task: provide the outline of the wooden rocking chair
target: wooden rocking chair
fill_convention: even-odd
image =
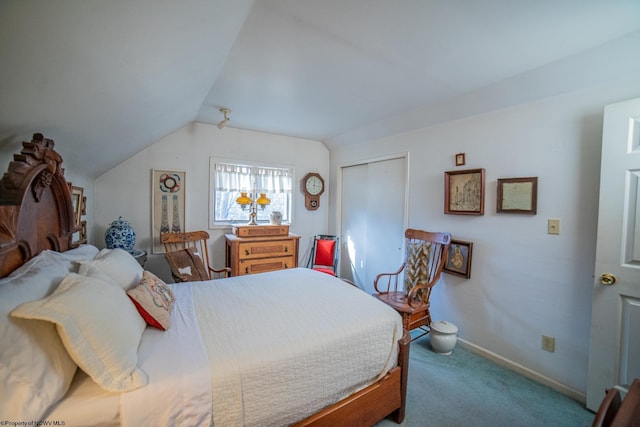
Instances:
[[[160,240],[164,247],[165,251],[165,256],[171,268],[173,279],[178,282],[205,280],[228,277],[230,276],[231,269],[227,267],[220,269],[215,269],[209,264],[208,243],[209,234],[205,231],[192,231],[194,232],[174,233],[165,233],[160,236]]]
[[[432,288],[438,281],[444,266],[451,241],[451,233],[443,232],[430,232],[408,228],[405,232],[405,261],[396,273],[384,273],[377,275],[374,281],[375,292],[374,296],[392,307],[401,314],[404,328],[408,331],[419,328],[424,332],[411,339],[414,340],[423,336],[429,332],[429,327],[432,321],[430,311],[430,296]],[[405,272],[403,280],[399,280],[403,271]]]

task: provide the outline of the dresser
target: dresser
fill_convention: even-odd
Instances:
[[[245,226],[233,228],[233,233],[225,235],[226,243],[226,266],[231,268],[231,275],[236,276],[293,268],[298,266],[299,236],[288,232],[288,226]]]

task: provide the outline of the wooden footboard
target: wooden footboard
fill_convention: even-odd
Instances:
[[[404,331],[404,335],[399,342],[398,366],[389,371],[381,380],[354,394],[295,424],[296,427],[309,426],[318,427],[322,426],[333,427],[339,426],[358,427],[369,427],[393,413],[395,422],[400,423],[404,420],[409,362],[410,338],[408,331]]]

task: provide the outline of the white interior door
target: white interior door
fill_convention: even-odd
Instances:
[[[605,107],[603,135],[597,246],[594,282],[587,398],[587,408],[596,411],[604,395],[605,389],[618,384],[630,384],[635,377],[640,377],[640,99],[625,102]]]
[[[405,227],[407,163],[405,157],[383,160],[342,168],[341,262],[341,277],[349,278],[368,293],[373,293],[373,281],[376,275],[382,272],[396,271],[402,259],[403,236]]]

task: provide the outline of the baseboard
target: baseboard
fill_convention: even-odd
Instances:
[[[458,338],[458,345],[472,352],[480,355],[496,363],[535,381],[551,388],[581,403],[586,404],[586,395],[532,370],[483,348],[462,339]]]

